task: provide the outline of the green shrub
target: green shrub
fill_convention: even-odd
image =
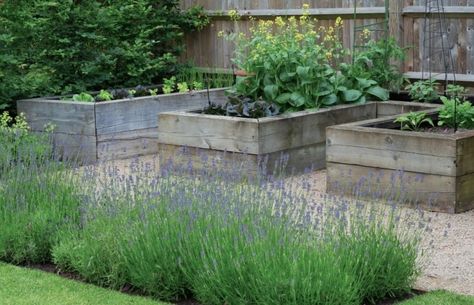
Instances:
[[[201,8],[194,8],[186,12],[180,11],[178,0],[136,0],[102,1],[94,0],[78,1],[58,0],[54,1],[38,0],[5,0],[0,3],[0,109],[17,98],[61,93],[65,94],[105,88],[157,83],[162,77],[175,72],[178,57],[183,49],[183,32],[201,28],[209,22]]]

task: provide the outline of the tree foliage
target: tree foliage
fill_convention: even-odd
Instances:
[[[11,0],[0,1],[0,107],[4,107],[12,101],[19,98],[62,93],[69,93],[118,86],[134,86],[138,84],[150,84],[175,71],[178,57],[183,50],[183,40],[184,32],[199,29],[208,24],[208,19],[199,6],[186,11],[180,10],[178,0]]]

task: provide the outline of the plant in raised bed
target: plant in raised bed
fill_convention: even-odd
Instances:
[[[232,92],[256,100],[262,99],[268,102],[277,104],[282,112],[293,112],[313,108],[318,108],[345,103],[363,103],[367,100],[388,99],[388,92],[384,89],[378,87],[376,82],[355,74],[347,66],[341,67],[340,63],[348,51],[342,46],[341,35],[343,23],[342,19],[338,18],[333,26],[326,27],[320,26],[318,33],[313,29],[318,28],[318,23],[309,17],[308,11],[304,9],[303,14],[299,19],[292,17],[286,20],[278,16],[274,21],[269,20],[265,21],[254,22],[250,36],[246,37],[243,33],[226,35],[228,39],[236,41],[236,49],[234,62],[240,70],[246,71],[246,76],[238,76],[236,84]]]
[[[185,82],[179,82],[181,83],[177,83],[177,89],[179,93],[185,93],[189,91],[189,87],[187,83]]]
[[[83,93],[73,95],[72,100],[78,102],[91,102],[91,103],[95,101],[94,97],[92,95],[85,92],[81,92]]]
[[[114,98],[112,94],[106,90],[100,90],[99,94],[97,94],[95,100],[98,101],[109,101],[113,99]]]
[[[395,120],[394,122],[396,123],[400,123],[401,126],[401,130],[419,131],[422,127],[424,124],[428,124],[434,127],[434,124],[431,118],[426,116],[428,115],[424,112],[409,112],[409,113],[402,115]]]
[[[405,59],[405,48],[400,47],[394,38],[390,37],[388,39],[370,40],[365,43],[362,51],[354,54],[354,69],[356,69],[361,77],[374,80],[382,87],[388,89],[398,91],[405,80],[403,74],[397,66],[392,62],[399,62]],[[362,39],[366,40],[370,34],[370,31],[361,33]]]
[[[175,90],[176,84],[176,77],[172,76],[174,77],[172,77],[168,79],[165,78],[163,81],[163,85],[162,90],[164,94],[168,94],[173,92]]]
[[[409,91],[409,96],[414,100],[418,102],[431,102],[439,99],[438,89],[438,85],[435,79],[429,79],[417,81],[409,85],[405,88]]]

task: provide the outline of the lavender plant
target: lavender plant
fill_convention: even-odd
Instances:
[[[58,266],[78,272],[86,279],[99,284],[118,288],[127,285],[163,300],[175,300],[193,295],[203,304],[359,304],[377,301],[388,296],[396,296],[409,291],[417,274],[418,235],[415,229],[400,223],[400,210],[391,207],[376,208],[361,204],[353,205],[328,198],[315,203],[304,195],[307,185],[302,189],[291,187],[279,179],[261,179],[248,183],[241,177],[224,174],[221,168],[212,169],[215,164],[211,159],[198,176],[191,163],[185,162],[185,166],[173,166],[161,160],[160,174],[155,176],[153,166],[134,164],[130,175],[121,175],[112,167],[98,173],[85,173],[84,181],[92,182],[88,198],[82,203],[81,226],[70,231],[53,247],[53,255]]]
[[[63,228],[75,223],[79,214],[78,208],[80,199],[74,180],[74,176],[67,164],[62,164],[53,160],[48,135],[36,135],[29,133],[27,124],[20,115],[15,124],[8,126],[5,113],[2,117],[5,124],[0,129],[1,156],[0,161],[0,260],[16,263],[39,263],[51,261],[51,248],[58,238],[57,233]]]

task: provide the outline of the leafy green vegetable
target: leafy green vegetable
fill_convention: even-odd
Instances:
[[[443,104],[439,112],[438,121],[438,126],[444,126],[452,128],[456,127],[468,129],[474,129],[474,108],[470,102],[465,100],[461,101],[458,97],[450,98],[445,97],[441,97]]]
[[[400,116],[393,122],[402,124],[401,125],[401,130],[404,130],[417,131],[421,129],[422,125],[427,124],[428,124],[434,128],[434,124],[431,118],[426,116],[428,115],[424,112],[410,112],[408,113]]]
[[[439,95],[437,91],[438,87],[436,80],[432,79],[426,80],[421,80],[407,86],[406,89],[409,90],[409,94],[412,99],[419,102],[431,102],[439,99]]]
[[[106,90],[100,90],[100,91],[95,98],[96,101],[109,101],[113,99],[114,98],[112,94]]]
[[[91,102],[91,103],[95,101],[94,97],[91,95],[85,92],[81,92],[83,93],[73,95],[73,101],[80,102]]]

